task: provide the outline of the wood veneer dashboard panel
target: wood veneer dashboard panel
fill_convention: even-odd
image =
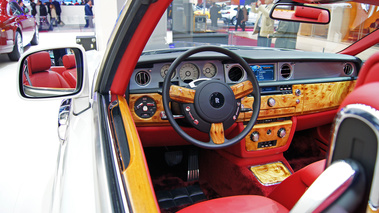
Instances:
[[[318,112],[335,109],[339,106],[346,96],[354,89],[356,81],[345,81],[341,82],[322,83],[314,84],[300,84],[292,86],[293,94],[277,95],[273,95],[261,96],[261,105],[259,119],[263,119],[288,116],[298,115]],[[129,104],[134,120],[137,126],[162,125],[169,125],[169,121],[160,119],[160,113],[164,111],[161,94],[156,93],[150,93],[146,94],[130,94]],[[136,114],[134,109],[136,101],[140,98],[145,96],[154,99],[157,108],[155,114],[150,118],[141,118]],[[252,108],[254,97],[246,97],[241,100],[244,108]],[[247,121],[251,118],[252,112],[246,112],[239,115],[238,122]],[[276,104],[272,107],[268,105],[268,100],[271,98],[275,99]],[[300,94],[296,94],[296,90],[300,90]]]
[[[169,124],[168,120],[162,120],[160,116],[160,112],[164,111],[162,100],[162,96],[160,94],[156,93],[150,93],[148,94],[131,94],[129,99],[129,103],[130,109],[132,113],[133,118],[137,126],[142,126],[155,125],[153,126],[160,125],[169,125]],[[146,96],[151,98],[155,101],[156,105],[156,109],[157,107],[155,114],[150,118],[142,118],[137,115],[135,111],[135,105],[136,101],[140,98],[144,97]]]
[[[304,100],[303,113],[319,111],[324,111],[325,109],[329,109],[338,108],[347,95],[355,88],[356,81],[345,81],[343,82],[322,83],[318,84],[308,84],[303,86]]]
[[[286,145],[287,142],[291,131],[292,125],[292,121],[290,120],[286,120],[286,121],[270,123],[256,124],[254,127],[245,138],[246,144],[246,150],[249,151],[263,150],[281,147]],[[267,141],[276,141],[276,145],[275,146],[265,147],[258,147],[259,142],[265,142]],[[250,135],[254,132],[255,132],[259,134],[259,140],[255,142],[251,140]],[[286,135],[282,138],[279,137],[278,134],[279,129],[283,129],[282,128],[286,130]]]

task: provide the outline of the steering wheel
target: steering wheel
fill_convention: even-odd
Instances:
[[[205,148],[212,149],[224,148],[232,145],[242,140],[252,129],[257,119],[260,109],[260,104],[261,100],[259,86],[258,82],[251,68],[245,60],[233,52],[224,48],[215,46],[203,46],[190,49],[177,58],[171,65],[164,79],[162,92],[163,104],[166,115],[170,123],[179,135],[194,145]],[[247,74],[247,80],[237,84],[230,86],[224,82],[218,80],[206,79],[201,80],[197,85],[191,82],[193,88],[171,85],[171,76],[180,63],[192,55],[207,51],[222,53],[241,65]],[[254,100],[252,107],[253,112],[250,120],[241,133],[230,139],[226,139],[223,131],[233,125],[237,119],[241,109],[241,98],[249,94],[253,94]],[[210,134],[210,141],[206,142],[200,141],[188,135],[179,125],[175,120],[170,108],[170,101],[178,102],[186,118],[196,129]]]

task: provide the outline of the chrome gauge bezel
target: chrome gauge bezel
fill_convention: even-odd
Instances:
[[[212,77],[216,76],[217,72],[217,68],[213,63],[209,62],[207,62],[203,67],[202,71],[204,76],[208,78],[214,78]]]
[[[170,66],[172,65],[170,64],[165,64],[161,67],[160,71],[160,74],[163,79],[164,79]],[[176,69],[175,72],[172,74],[171,79],[173,79],[176,75]]]
[[[193,63],[185,63],[180,67],[179,72],[179,76],[181,81],[192,80],[190,81],[198,79],[200,76],[200,70],[197,65],[196,65]],[[192,70],[188,70],[189,67]],[[190,77],[192,78],[187,78],[187,76]]]

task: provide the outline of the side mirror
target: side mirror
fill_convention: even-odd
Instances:
[[[330,21],[330,13],[328,9],[317,7],[305,5],[279,3],[274,6],[270,13],[270,18],[278,20],[290,21],[306,23],[321,24],[328,24]]]
[[[22,97],[30,99],[33,98],[46,98],[70,96],[77,94],[81,91],[83,83],[83,52],[78,48],[60,48],[58,49],[52,49],[36,52],[23,56],[23,57],[19,66],[19,90]]]

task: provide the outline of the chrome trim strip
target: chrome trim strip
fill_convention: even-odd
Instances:
[[[116,171],[118,186],[121,192],[121,196],[125,212],[130,212],[129,207],[126,196],[127,191],[126,190],[124,181],[121,176],[122,171],[120,169],[120,165],[118,165],[117,153],[116,152],[115,142],[113,139],[113,137],[110,137],[112,150],[113,164],[113,165],[116,170]],[[112,132],[109,121],[109,119],[105,119],[108,130],[106,131],[111,132]],[[104,99],[103,98],[102,101],[104,105],[105,103]]]

